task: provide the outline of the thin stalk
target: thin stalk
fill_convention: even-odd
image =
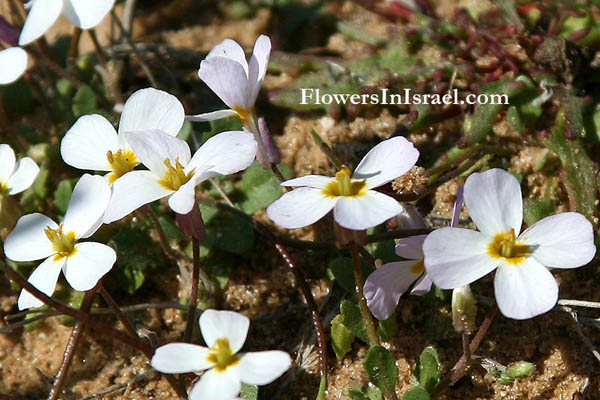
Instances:
[[[163,251],[167,257],[171,259],[177,261],[178,255],[174,253],[169,244],[163,229],[159,222],[158,217],[154,211],[151,207],[147,207],[149,216],[153,223],[157,232],[160,244]]]
[[[106,66],[107,62],[107,57],[98,40],[97,36],[95,32],[95,29],[91,29],[87,31],[89,35],[92,40],[96,53],[98,57],[98,60],[102,66]]]
[[[371,314],[368,308],[364,295],[363,286],[364,288],[364,283],[360,267],[360,263],[358,251],[356,243],[352,240],[351,245],[351,249],[354,268],[354,275],[356,283],[356,287],[358,296],[359,307],[366,326],[370,347],[379,345],[379,339],[375,325]]]
[[[124,313],[106,289],[102,286],[100,286],[99,291],[101,295],[107,303],[111,309],[116,315],[131,336],[139,338],[139,336],[135,328],[131,322]]]
[[[71,41],[70,48],[67,60],[68,69],[73,70],[75,66],[75,61],[78,55],[78,49],[81,36],[82,32],[81,28],[77,27],[74,27],[73,33]]]
[[[26,280],[22,275],[12,268],[5,264],[4,271],[8,278],[16,283],[21,287],[48,306],[56,309],[65,314],[106,333],[108,335],[143,352],[146,356],[150,358],[154,351],[153,347],[138,338],[129,336],[125,333],[115,329],[100,321],[93,318],[89,314],[65,305],[48,296],[39,290]],[[163,374],[164,377],[169,383],[181,399],[187,399],[187,393],[178,384],[173,375]]]
[[[48,400],[56,400],[60,394],[67,374],[78,344],[85,329],[85,322],[78,321],[73,328],[68,342],[63,355],[63,359],[55,378],[53,385],[48,395]],[[88,313],[91,308],[96,291],[101,284],[99,284],[92,289],[86,292],[80,308],[82,312]]]
[[[184,335],[184,342],[191,342],[194,324],[195,324],[195,313],[198,300],[198,292],[200,269],[199,239],[192,237],[193,257],[192,286],[186,323],[186,327]]]
[[[438,385],[434,388],[430,394],[431,399],[435,399],[440,395],[451,385],[458,381],[467,371],[468,363],[467,356],[472,359],[472,354],[475,353],[486,334],[498,310],[495,301],[479,328],[475,336],[468,347],[468,354],[463,354],[450,371]]]

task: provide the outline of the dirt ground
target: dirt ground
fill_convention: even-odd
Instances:
[[[526,399],[547,400],[600,399],[600,371],[598,363],[578,333],[576,325],[567,312],[557,309],[530,320],[517,322],[498,315],[475,355],[506,365],[522,359],[534,363],[538,371],[531,377],[516,380],[511,386],[501,384],[477,364],[440,399],[472,399],[491,400]],[[241,258],[226,288],[206,302],[217,308],[239,311],[253,320],[245,350],[283,348],[291,353],[295,363],[286,375],[260,391],[260,399],[315,399],[319,382],[318,357],[310,315],[294,277],[268,241],[258,239],[253,250]],[[290,165],[295,175],[335,173],[335,169],[310,136],[313,128],[340,157],[353,166],[376,141],[392,136],[405,115],[390,107],[377,108],[361,116],[339,120],[324,112],[292,112],[269,106],[264,98],[260,105],[280,129],[273,131],[284,162]],[[275,47],[284,32],[270,11],[264,7],[242,19],[231,19],[218,7],[182,0],[165,4],[153,0],[139,8],[135,25],[135,39],[140,42],[157,43],[198,53],[198,62],[216,43],[231,37],[250,52],[256,37],[263,32],[272,36]],[[165,380],[152,372],[146,356],[88,327],[71,366],[61,399],[107,399],[147,399],[168,400],[177,398]],[[0,392],[32,399],[46,398],[60,364],[72,327],[64,325],[57,317],[49,317],[31,331],[21,328],[0,335]],[[462,355],[461,339],[452,328],[449,300],[424,302],[421,297],[402,297],[398,310],[398,333],[385,345],[396,358],[400,373],[395,391],[400,395],[411,387],[412,372],[424,347],[432,344],[438,351],[446,373]],[[142,289],[132,297],[118,290],[118,282],[107,282],[120,305],[171,303],[187,290],[176,264],[164,257],[161,268],[149,276]],[[305,271],[312,291],[328,322],[338,311],[343,292],[326,276],[327,260],[333,255],[292,249],[292,255]],[[358,341],[342,360],[336,360],[332,347],[328,349],[329,373],[326,399],[347,399],[348,388],[366,386],[368,381],[363,368],[367,347]],[[181,311],[174,309],[150,309],[131,314],[138,326],[146,328],[145,334],[161,343],[180,339],[186,324]],[[513,146],[514,154],[504,160],[510,171],[528,173],[523,186],[526,198],[541,199],[547,183],[544,174],[534,172],[534,167],[546,149],[535,144]],[[556,276],[560,286],[560,298],[600,302],[598,287],[599,264],[595,261],[585,268],[560,272]],[[353,2],[336,0],[329,8],[337,17],[356,24],[372,35],[386,37],[395,24]],[[457,141],[461,135],[461,122],[452,120],[412,134],[409,138],[424,154],[436,146]],[[454,180],[443,185],[419,204],[432,222],[449,218],[459,182]],[[362,53],[365,45],[338,33],[327,35],[319,46],[343,59],[351,59]],[[299,239],[331,239],[332,232],[325,223],[291,232],[276,228],[261,210],[255,216],[275,231]],[[196,69],[183,67],[179,72],[191,91],[182,100],[186,106],[209,94],[195,76]],[[0,317],[16,313],[17,292],[3,276],[0,283]],[[482,321],[490,308],[486,299],[493,297],[491,279],[486,278],[473,285],[474,291],[483,298],[478,307],[478,322]],[[449,18],[464,1],[433,1],[441,17]],[[264,91],[285,87],[293,76],[267,76]],[[582,325],[582,332],[595,347],[600,346],[598,326]],[[68,24],[62,23],[49,33],[49,42],[70,31]],[[578,309],[579,317],[598,318],[597,310]],[[568,210],[566,193],[559,193],[560,202],[556,211]],[[509,127],[496,127],[498,140],[511,135]],[[80,48],[81,53],[92,49],[86,38]],[[111,315],[101,319],[122,328]],[[101,39],[109,26],[105,23],[99,30]],[[9,323],[0,318],[0,329]],[[95,306],[106,307],[99,299]],[[183,243],[172,241],[175,248]]]

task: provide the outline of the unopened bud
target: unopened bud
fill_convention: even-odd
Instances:
[[[415,206],[411,204],[407,203],[401,203],[403,210],[401,213],[396,216],[397,225],[397,229],[423,229],[427,228],[427,227],[423,218]]]
[[[263,117],[258,117],[258,127],[262,138],[265,145],[265,149],[268,157],[271,163],[275,164],[279,164],[281,161],[281,154],[271,135],[265,120]]]
[[[352,242],[361,245],[365,244],[366,238],[366,230],[353,230],[345,228],[334,222],[334,231],[336,236],[337,242],[341,247]]]
[[[533,363],[525,361],[519,361],[510,364],[505,371],[504,375],[505,375],[511,378],[521,378],[528,377],[532,375],[536,372],[536,367]]]
[[[469,334],[475,331],[476,325],[476,314],[477,312],[476,303],[469,285],[467,285],[453,289],[452,302],[452,312],[453,326],[458,333],[465,333]]]

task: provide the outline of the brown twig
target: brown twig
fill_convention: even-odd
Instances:
[[[103,286],[100,286],[99,291],[101,295],[107,303],[113,312],[121,322],[131,336],[139,338],[139,336],[135,328],[131,322],[123,312],[116,302],[109,293]]]

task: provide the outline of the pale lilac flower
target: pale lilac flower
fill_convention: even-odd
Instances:
[[[227,105],[229,109],[186,117],[192,121],[209,121],[237,115],[248,130],[258,133],[254,105],[266,74],[271,47],[270,39],[262,34],[256,41],[253,53],[248,64],[244,51],[238,43],[230,39],[226,39],[212,49],[201,63],[198,75],[221,100]]]
[[[32,185],[39,172],[39,168],[35,162],[29,157],[23,157],[17,162],[15,154],[12,148],[6,144],[0,144],[0,199],[4,194],[12,195],[17,194],[25,190]]]
[[[109,223],[122,218],[141,206],[168,196],[168,203],[172,210],[179,214],[189,214],[195,202],[195,187],[202,181],[212,177],[231,174],[247,168],[254,160],[257,145],[252,136],[246,132],[236,131],[223,132],[208,139],[196,152],[192,158],[189,146],[185,141],[171,136],[159,130],[149,130],[138,132],[126,132],[124,136],[140,160],[149,170],[137,170],[129,172],[113,183],[113,195],[104,217],[104,222]]]
[[[30,0],[25,7],[30,9],[19,39],[19,45],[24,46],[34,41],[43,35],[55,22],[62,13],[73,25],[83,29],[90,29],[98,25],[105,16],[109,13],[113,6],[115,0]]]
[[[28,214],[19,219],[14,229],[7,238],[4,245],[4,250],[7,257],[14,261],[30,261],[46,258],[34,271],[27,281],[44,293],[51,296],[55,289],[61,269],[68,283],[76,290],[85,291],[92,289],[97,283],[112,267],[116,259],[116,252],[106,245],[94,242],[77,242],[89,237],[100,227],[102,216],[110,199],[111,191],[109,186],[102,177],[85,174],[76,184],[62,223],[58,224],[46,216],[38,213]],[[20,310],[43,305],[43,303],[23,289],[18,300],[18,306]]]
[[[176,97],[166,92],[151,88],[145,88],[137,91],[130,96],[124,106],[119,125],[118,133],[107,119],[97,114],[81,116],[64,136],[61,142],[61,156],[66,163],[76,168],[80,169],[109,172],[106,177],[109,183],[113,183],[124,174],[132,170],[140,161],[127,142],[124,136],[124,132],[140,131],[152,129],[158,129],[172,136],[176,136],[180,130],[184,122],[185,115],[183,107]]]
[[[190,373],[203,373],[200,379],[194,385],[189,396],[189,400],[233,400],[239,395],[242,383],[253,385],[265,385],[274,381],[290,368],[291,360],[290,356],[282,351],[266,351],[243,353],[238,353],[246,339],[249,327],[249,321],[247,317],[231,311],[218,311],[209,309],[203,312],[199,320],[201,332],[207,347],[186,343],[171,343],[157,348],[151,360],[152,367],[158,371],[171,374]]]
[[[26,70],[28,61],[28,56],[25,50],[24,50],[19,47],[12,47],[0,51],[0,85],[9,84],[17,80]]]
[[[520,319],[532,318],[549,310],[556,304],[558,296],[558,285],[546,266],[557,268],[575,268],[586,264],[592,260],[596,251],[591,223],[580,213],[566,212],[542,219],[520,234],[523,214],[521,189],[518,180],[508,172],[498,169],[493,169],[482,173],[472,174],[466,181],[464,194],[467,210],[480,231],[455,228],[442,228],[431,233],[424,242],[425,266],[434,283],[440,288],[451,289],[469,284],[495,270],[494,287],[496,301],[501,312],[509,318]]]
[[[430,291],[432,282],[425,271],[423,259],[422,245],[427,235],[419,235],[399,240],[395,248],[396,254],[408,260],[402,261],[387,263],[376,270],[368,276],[364,286],[364,294],[369,308],[376,319],[383,320],[389,318],[395,310],[401,296],[417,281],[410,294],[423,295]]]
[[[282,186],[302,186],[297,189],[286,193],[267,208],[268,217],[283,228],[294,229],[313,224],[333,209],[335,221],[342,227],[353,230],[363,230],[375,226],[400,213],[404,209],[396,200],[374,189],[387,183],[407,172],[415,163],[419,156],[419,152],[409,141],[402,137],[394,137],[380,143],[370,150],[361,161],[353,173],[344,165],[335,178],[317,175],[310,175],[282,182]]]

